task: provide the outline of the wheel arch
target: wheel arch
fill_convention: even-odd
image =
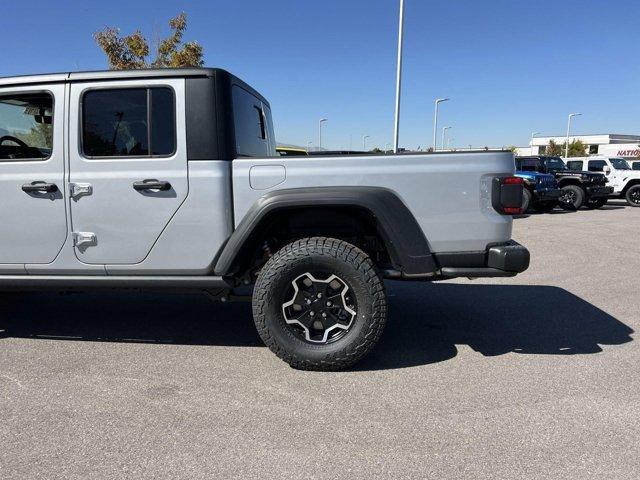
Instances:
[[[372,222],[389,256],[394,268],[408,274],[429,273],[437,270],[437,266],[429,247],[428,241],[415,218],[403,201],[391,190],[379,187],[359,187],[320,187],[278,190],[270,192],[261,197],[254,203],[226,243],[215,264],[214,273],[221,275],[235,275],[242,272],[246,257],[256,249],[264,238],[270,226],[279,219],[302,211],[330,209],[345,213],[359,212],[363,216],[361,220]],[[310,231],[308,237],[323,233]]]
[[[632,187],[638,185],[640,185],[640,179],[633,179],[629,181],[628,181],[622,191],[622,195],[626,195],[626,192]]]

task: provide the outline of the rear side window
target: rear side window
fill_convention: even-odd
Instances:
[[[640,161],[638,162],[633,162],[632,167],[633,170],[640,170]]]
[[[602,172],[605,166],[606,166],[606,162],[603,160],[591,160],[589,161],[588,162],[588,171],[595,172]]]
[[[270,111],[259,99],[249,92],[234,84],[232,90],[233,108],[237,155],[241,157],[264,157],[275,156],[275,146],[273,138],[273,130]]]
[[[53,96],[48,93],[22,93],[11,95],[0,95],[0,161],[29,160],[44,160],[50,157],[53,146]]]
[[[82,144],[83,154],[88,158],[115,157],[156,157],[169,156],[175,153],[176,143],[175,108],[175,97],[172,89],[165,87],[153,88],[110,89],[89,91],[84,94],[82,104]]]
[[[571,170],[578,171],[582,171],[583,169],[582,165],[582,161],[568,161],[567,163],[567,167]]]
[[[526,159],[526,158],[521,160],[520,170],[523,171],[533,171],[535,172],[540,170],[541,168],[540,161],[537,159]]]

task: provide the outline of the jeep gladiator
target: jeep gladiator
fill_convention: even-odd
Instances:
[[[514,176],[513,153],[494,151],[426,154],[278,157],[269,103],[256,90],[222,69],[170,69],[50,74],[0,79],[0,183],[2,190],[0,253],[0,291],[152,290],[205,292],[222,300],[232,299],[237,286],[252,287],[253,316],[260,336],[273,352],[297,369],[334,370],[349,367],[363,357],[378,341],[388,316],[384,279],[431,281],[462,277],[511,277],[528,268],[529,252],[511,239],[512,215],[521,213],[522,180]]]

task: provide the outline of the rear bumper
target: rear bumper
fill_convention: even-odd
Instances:
[[[514,241],[489,245],[485,251],[438,253],[433,253],[438,269],[434,272],[419,274],[407,274],[403,272],[387,270],[383,272],[385,278],[401,280],[424,280],[431,281],[462,277],[472,278],[495,277],[512,277],[524,271],[528,268],[530,260],[530,253],[525,247]]]
[[[614,193],[614,188],[610,186],[595,186],[593,187],[586,187],[585,190],[588,196],[592,198],[609,196]]]
[[[441,276],[445,278],[466,277],[471,278],[494,277],[511,277],[526,270],[529,266],[530,260],[530,253],[525,247],[514,241],[489,246],[485,252],[465,252],[454,254],[436,254],[436,258],[441,266]]]

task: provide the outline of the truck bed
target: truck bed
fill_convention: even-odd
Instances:
[[[232,162],[233,207],[234,221],[236,228],[256,200],[272,190],[336,186],[366,186],[387,188],[400,197],[415,217],[424,232],[432,253],[484,251],[488,244],[511,240],[512,222],[511,217],[498,214],[491,205],[491,183],[493,177],[511,175],[515,172],[512,152],[484,152],[426,153],[424,154],[278,157],[237,159]]]

